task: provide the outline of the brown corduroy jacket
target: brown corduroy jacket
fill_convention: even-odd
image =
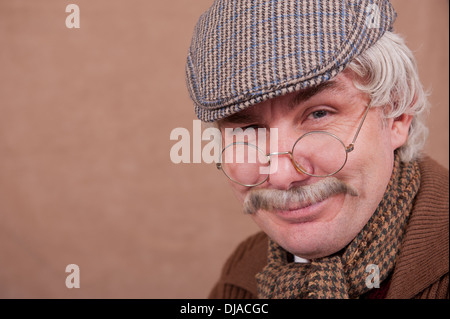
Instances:
[[[427,156],[420,162],[421,180],[420,188],[415,200],[413,208],[397,261],[391,277],[389,289],[385,298],[392,299],[402,299],[419,298],[436,299],[449,298],[449,172]],[[261,231],[242,242],[226,262],[219,280],[211,292],[208,298],[221,299],[250,299],[257,298],[257,288],[255,275],[263,269],[267,261],[267,236]]]

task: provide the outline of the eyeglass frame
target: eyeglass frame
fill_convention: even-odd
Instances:
[[[255,147],[257,151],[261,152],[265,157],[268,157],[268,164],[270,168],[271,156],[276,155],[289,155],[292,163],[297,171],[306,175],[314,177],[328,177],[336,174],[343,169],[347,162],[348,154],[354,150],[354,146],[363,124],[372,105],[368,104],[351,143],[347,147],[345,144],[339,137],[332,133],[325,131],[311,131],[304,134],[299,137],[294,143],[291,151],[277,152],[272,152],[265,155],[256,145],[246,142],[234,142],[224,147],[221,152],[220,157],[221,159],[226,149],[235,145],[245,145]],[[341,167],[336,171],[332,173],[325,175],[318,175],[312,174],[307,172],[299,166],[296,162],[293,157],[293,152],[295,147],[299,141],[303,138],[307,136],[315,133],[319,133],[326,134],[331,136],[340,142],[343,146],[345,150],[345,160]],[[230,177],[223,168],[222,162],[216,163],[216,168],[222,171],[228,179],[242,186],[249,187],[253,187],[258,186],[266,182],[270,175],[268,172],[266,178],[262,181],[256,184],[244,184],[237,181]]]

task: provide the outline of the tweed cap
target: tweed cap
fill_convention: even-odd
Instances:
[[[193,101],[198,118],[207,122],[215,121],[233,114],[255,104],[274,97],[301,89],[317,85],[334,77],[346,67],[348,63],[378,40],[386,30],[390,30],[397,15],[388,0],[216,0],[212,5],[200,18],[195,28],[186,64],[186,75],[188,90]]]

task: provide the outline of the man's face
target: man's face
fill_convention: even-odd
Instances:
[[[382,109],[374,106],[369,111],[358,137],[353,151],[349,153],[346,166],[333,177],[350,186],[358,194],[340,193],[329,196],[317,203],[304,207],[301,203],[273,209],[259,209],[251,214],[254,221],[267,235],[288,251],[300,257],[311,259],[330,255],[342,249],[360,232],[375,210],[382,198],[391,176],[393,165],[393,152],[399,145],[398,130],[394,127],[395,120],[383,120]],[[332,133],[339,137],[346,145],[350,144],[369,102],[369,98],[354,86],[350,73],[343,73],[318,90],[295,92],[263,102],[221,121],[219,126],[225,135],[225,128],[242,128],[249,127],[278,128],[278,150],[270,150],[270,152],[290,151],[298,138],[309,131],[322,130]],[[239,199],[244,203],[251,193],[261,189],[285,191],[292,188],[315,184],[325,178],[313,177],[305,174],[296,169],[288,156],[272,156],[277,168],[263,184],[253,187],[247,187],[231,182],[231,186]]]

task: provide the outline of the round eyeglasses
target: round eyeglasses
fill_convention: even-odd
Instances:
[[[346,164],[349,152],[353,151],[356,140],[370,108],[368,105],[351,143],[346,146],[342,140],[334,134],[326,131],[311,131],[299,137],[294,144],[291,151],[266,153],[255,145],[247,142],[237,142],[230,144],[222,149],[220,161],[215,165],[232,181],[243,186],[252,187],[257,186],[265,182],[277,168],[273,166],[272,156],[289,156],[293,165],[298,172],[315,177],[326,177],[331,176],[339,172]]]

